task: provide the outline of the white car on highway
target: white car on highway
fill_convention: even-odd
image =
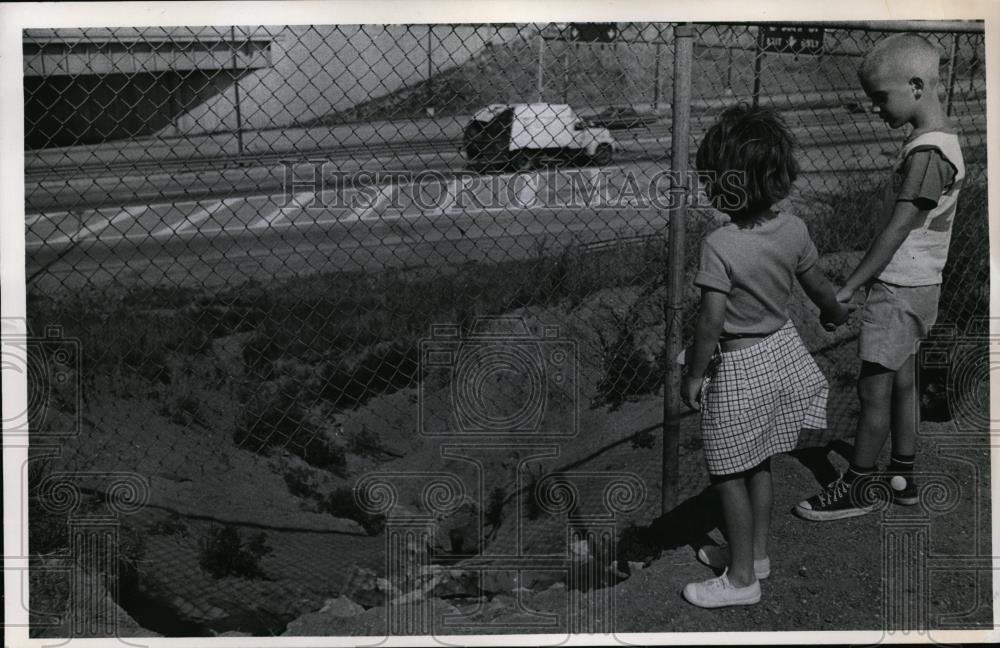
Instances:
[[[608,129],[592,127],[565,104],[533,103],[529,104],[493,104],[476,112],[465,129],[462,152],[474,169],[506,168],[517,170],[527,170],[551,161],[587,161],[597,165],[605,165],[611,162],[618,145]]]

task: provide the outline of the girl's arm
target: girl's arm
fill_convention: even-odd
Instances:
[[[682,379],[682,400],[692,409],[700,409],[700,392],[704,374],[714,352],[724,324],[727,294],[703,287],[694,341],[686,357],[685,368]]]
[[[818,264],[814,264],[808,270],[796,276],[809,299],[820,309],[820,320],[828,330],[832,330],[826,325],[838,326],[848,320],[850,310],[846,304],[838,302],[832,286],[825,276],[818,268]]]

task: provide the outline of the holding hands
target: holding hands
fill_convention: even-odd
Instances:
[[[840,286],[835,292],[835,298],[839,303],[848,304],[850,303],[856,291],[851,289],[846,286]],[[856,306],[850,309],[855,310]]]
[[[847,285],[835,288],[818,268],[818,264],[814,264],[811,268],[797,276],[809,299],[820,309],[820,322],[826,331],[831,332],[849,320],[850,313],[858,307],[851,302],[855,290],[849,286],[855,285],[849,280]]]
[[[857,305],[852,302],[854,291],[845,286],[838,288],[835,292],[836,307],[830,308],[822,312],[820,317],[821,323],[826,331],[831,332],[848,321],[851,312],[857,309]]]

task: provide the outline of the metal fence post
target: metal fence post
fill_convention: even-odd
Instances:
[[[538,102],[543,102],[543,77],[544,43],[544,37],[541,31],[539,31],[538,38],[538,60],[536,84],[537,88]]]
[[[563,71],[562,69],[563,77],[562,88],[563,92],[562,99],[563,103],[569,103],[569,87],[570,65],[569,54],[570,44],[564,41],[563,44]]]
[[[754,67],[753,76],[752,103],[754,107],[758,106],[761,87],[761,83],[762,63],[764,55],[763,42],[763,26],[757,24],[757,33],[755,41]]]
[[[956,60],[958,45],[958,40],[959,36],[957,32],[953,36],[950,50],[947,77],[946,113],[949,117],[952,112],[952,103],[954,91]]]
[[[235,33],[235,25],[230,28],[233,47],[232,52],[232,61],[234,81],[233,85],[234,91],[234,96],[236,127],[237,142],[239,155],[243,155],[244,147],[242,128],[242,116],[241,111],[239,87],[240,76],[239,72],[237,54],[237,43]]]
[[[661,84],[661,45],[658,41],[655,46],[655,55],[654,80],[652,108],[654,111],[658,110],[661,90],[660,86]]]
[[[685,245],[684,241],[688,178],[691,79],[693,47],[693,27],[689,24],[675,26],[675,48],[672,111],[671,176],[671,208],[669,212],[669,250],[666,283],[667,290],[666,311],[666,376],[664,392],[664,430],[662,452],[662,485],[661,512],[666,513],[677,505],[679,461],[680,369],[676,359],[682,349]]]
[[[733,94],[732,80],[733,64],[733,46],[727,44],[726,48],[727,54],[726,81],[725,92],[728,95]]]
[[[432,33],[434,27],[428,23],[427,28],[426,55],[427,61],[426,81],[427,79],[427,96],[428,108],[427,113],[432,115],[434,97],[433,86],[434,82],[433,77]]]
[[[973,44],[971,58],[969,66],[969,80],[967,93],[972,94],[975,87],[975,78],[979,68],[978,50]]]

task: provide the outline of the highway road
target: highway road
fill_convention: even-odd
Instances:
[[[157,162],[117,162],[109,160],[99,164],[58,165],[25,169],[26,212],[31,213],[53,209],[83,209],[104,206],[140,205],[152,201],[175,200],[195,200],[220,196],[250,196],[281,191],[285,178],[286,161],[323,160],[328,181],[348,181],[359,171],[384,170],[419,172],[423,170],[458,171],[467,167],[459,152],[460,139],[448,138],[393,141],[376,138],[362,145],[339,146],[299,151],[259,152],[252,155],[197,158],[185,160],[168,159]],[[869,114],[841,109],[788,111],[783,113],[803,150],[855,142],[881,141],[891,143],[900,139]],[[616,158],[621,162],[660,161],[669,158],[670,142],[669,125],[661,123],[651,127],[614,132],[622,148]],[[981,102],[957,102],[954,107],[959,127],[966,133],[985,132],[985,114],[974,112],[982,109]],[[708,118],[695,116],[692,123],[692,138],[696,142],[708,126]]]
[[[132,190],[129,177],[63,179],[62,186],[73,188],[73,183],[118,182],[117,192],[129,196],[102,204],[39,208],[26,214],[26,274],[41,288],[70,287],[116,280],[199,286],[226,286],[254,278],[284,277],[322,271],[369,270],[522,258],[535,255],[541,240],[550,250],[573,244],[585,245],[662,233],[666,225],[664,204],[616,202],[630,177],[641,193],[648,195],[650,179],[665,170],[668,146],[639,132],[623,137],[616,163],[607,167],[537,171],[526,175],[459,176],[465,161],[454,151],[423,151],[406,156],[383,152],[381,156],[333,158],[331,177],[341,184],[283,193],[284,168],[262,167],[219,170],[213,185],[211,172],[165,173],[158,191],[150,176],[135,176],[135,181],[152,192],[145,196]],[[804,176],[799,184],[819,190],[831,190],[839,174],[887,169],[899,144],[884,126],[846,112],[830,124],[822,120],[796,127]],[[600,179],[610,200],[601,205],[586,204],[565,194],[575,186],[583,192]],[[379,186],[356,181],[362,169],[410,171]],[[966,133],[986,127],[984,117],[970,117],[962,126]],[[239,182],[226,185],[227,174],[239,174]]]
[[[522,258],[535,255],[541,241],[553,248],[649,235],[661,230],[666,221],[649,205],[614,202],[602,206],[574,207],[567,175],[538,172],[521,176],[497,175],[477,187],[453,179],[336,191],[281,194],[148,204],[136,207],[93,209],[79,217],[68,213],[29,217],[27,246],[28,276],[36,274],[40,286],[75,286],[112,279],[217,286],[252,278],[282,277],[318,271],[367,270]],[[606,178],[625,177],[625,171],[619,167],[580,172]],[[579,203],[592,185],[577,177]],[[612,186],[606,194],[613,201],[618,195]]]

